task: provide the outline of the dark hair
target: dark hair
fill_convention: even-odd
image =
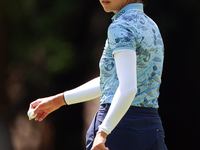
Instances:
[[[145,4],[143,5],[145,6],[147,2],[145,1],[147,0],[137,0],[137,2]]]
[[[142,3],[144,3],[144,0],[137,0],[137,2]]]

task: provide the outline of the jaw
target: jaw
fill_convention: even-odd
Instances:
[[[103,7],[105,12],[112,12],[116,14],[120,9],[122,6],[120,5],[125,5],[120,1],[122,0],[113,0],[115,1],[109,0],[100,0],[100,2]]]
[[[103,7],[105,12],[111,12],[111,4],[110,6],[111,2],[108,0],[104,0],[100,1],[100,2]]]

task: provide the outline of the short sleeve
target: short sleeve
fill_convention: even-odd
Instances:
[[[120,24],[111,24],[111,25],[108,30],[108,40],[110,48],[112,51],[113,56],[114,54],[115,53],[122,50],[131,50],[136,51],[136,36],[133,30],[132,30],[124,25]]]

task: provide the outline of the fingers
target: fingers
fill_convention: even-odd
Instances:
[[[34,115],[37,114],[38,114],[38,116],[41,115],[39,112],[42,108],[41,104],[42,106],[42,103],[40,103],[34,108],[35,110],[34,111]],[[37,118],[38,118],[39,117],[37,117]]]
[[[40,117],[41,117],[44,112],[41,110],[41,112],[40,110],[35,118],[35,121],[38,121]]]
[[[29,108],[30,109],[34,109],[42,102],[39,98],[38,100],[36,100],[30,103]]]
[[[41,121],[45,119],[48,114],[48,113],[42,110],[41,109],[38,113],[37,118],[36,116],[35,121]]]
[[[53,101],[54,99],[53,95],[52,97],[48,97],[39,99],[35,101],[30,104],[29,109],[33,109],[33,113],[32,116],[38,115],[35,118],[36,122],[38,119],[38,121],[42,121],[46,116],[57,109],[59,108],[55,107],[55,105]],[[30,119],[31,120],[34,118]]]
[[[108,150],[110,149],[106,147],[104,148],[93,147],[91,150]]]
[[[93,146],[91,150],[109,150],[109,148],[107,146],[106,148],[104,144],[99,144],[94,146]]]
[[[32,102],[29,107],[29,111],[31,109],[33,109],[33,113],[32,116],[38,115],[34,118],[29,117],[29,120],[31,120],[35,119],[35,121],[40,120],[38,121],[42,121],[48,114],[43,111],[42,109],[46,107],[45,106],[42,101],[43,100],[39,99],[37,100]]]
[[[102,150],[100,148],[94,147],[90,150]]]
[[[45,99],[41,100],[42,99],[39,99],[34,102],[29,105],[34,109],[33,114],[34,115],[38,114],[38,116],[40,117],[41,115],[37,113],[39,113],[39,111],[45,109],[49,107],[48,105],[49,105],[46,101],[45,103]]]
[[[45,119],[48,114],[47,113],[43,113],[41,117],[40,116],[39,121],[41,121]]]
[[[30,120],[34,119],[37,115],[39,110],[37,109],[35,108],[37,108],[36,105],[38,105],[38,101],[37,104],[34,102],[32,103],[31,103],[28,111],[27,114],[29,118],[29,120]]]

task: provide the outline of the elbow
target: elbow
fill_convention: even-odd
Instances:
[[[131,95],[135,96],[137,92],[137,86],[133,86],[129,87],[130,90],[128,91],[132,94]]]
[[[136,97],[135,96],[137,92],[137,86],[136,85],[132,85],[128,84],[130,85],[124,85],[120,87],[122,88],[120,88],[122,93],[123,93],[132,97]]]

